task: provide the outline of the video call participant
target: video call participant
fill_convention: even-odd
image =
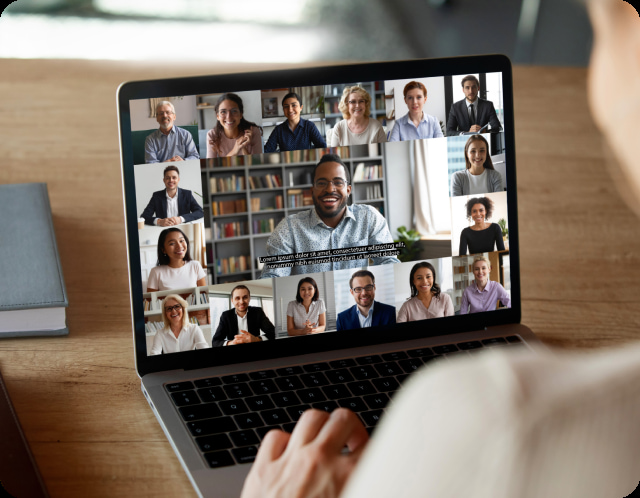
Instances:
[[[353,273],[349,282],[350,292],[356,302],[352,307],[338,314],[337,318],[336,327],[338,331],[345,330],[350,330],[388,325],[392,325],[396,323],[396,312],[395,307],[376,301],[375,300],[375,277],[373,273],[367,270],[360,270]]]
[[[161,127],[146,137],[145,142],[145,163],[169,162],[200,159],[192,136],[190,132],[182,128],[173,125],[176,118],[175,109],[172,103],[167,101],[162,101],[156,107],[156,119]]]
[[[477,133],[487,124],[491,125],[488,131],[495,132],[502,129],[492,102],[478,97],[480,86],[478,79],[472,75],[467,75],[462,80],[462,87],[465,99],[453,103],[450,109],[447,125],[447,136],[461,135],[466,132]]]
[[[499,172],[495,170],[489,153],[489,144],[483,136],[479,135],[471,135],[467,141],[464,151],[466,167],[465,170],[455,172],[452,176],[451,183],[451,196],[470,195],[503,191],[503,183],[502,176]]]
[[[314,169],[312,195],[314,208],[284,218],[277,226],[267,241],[267,256],[274,256],[304,252],[321,251],[358,246],[374,245],[394,242],[385,219],[374,207],[364,204],[346,205],[351,189],[348,169],[338,155],[332,154],[324,154]],[[311,273],[350,268],[360,268],[368,265],[368,259],[351,260],[271,269],[262,271],[261,278],[268,278],[286,276],[292,274]],[[400,262],[395,256],[373,258],[374,264],[387,264]]]
[[[439,121],[436,117],[423,113],[423,107],[427,101],[427,89],[423,83],[415,81],[411,81],[405,85],[403,92],[405,102],[409,110],[407,114],[397,119],[389,137],[389,142],[420,139],[444,137]]]
[[[464,290],[461,302],[460,314],[464,314],[495,310],[499,300],[505,307],[510,308],[510,299],[509,295],[502,285],[498,282],[490,280],[491,264],[489,260],[483,256],[477,256],[474,260],[473,266],[474,282]]]
[[[255,123],[247,121],[243,116],[244,110],[242,99],[234,93],[226,93],[220,96],[215,106],[217,121],[216,126],[207,133],[207,158],[212,158],[262,153],[262,129]]]
[[[446,293],[442,292],[436,281],[437,277],[435,268],[429,262],[420,262],[413,266],[410,273],[410,282],[411,296],[401,307],[398,313],[397,320],[398,323],[427,319],[446,316],[453,316],[455,313],[453,304],[450,296]]]
[[[199,262],[191,259],[188,238],[179,228],[172,227],[164,230],[160,233],[157,248],[157,266],[150,270],[147,285],[147,292],[186,288],[206,285],[206,273]]]
[[[202,331],[198,325],[189,322],[189,317],[187,309],[187,302],[176,294],[172,294],[165,297],[162,304],[163,308],[163,316],[164,328],[156,333],[150,353],[150,355],[158,355],[162,353],[172,353],[197,349],[209,348]]]
[[[467,254],[467,249],[472,254],[486,252],[493,252],[495,247],[499,251],[505,249],[501,228],[498,224],[485,221],[490,219],[493,213],[493,201],[486,197],[471,198],[466,204],[467,218],[474,221],[474,225],[463,229],[460,236],[459,255],[463,255]]]
[[[386,142],[386,135],[379,121],[370,117],[371,109],[371,98],[368,92],[359,85],[345,87],[339,105],[339,109],[342,113],[344,119],[338,122],[332,130],[330,147],[352,145],[361,145],[365,144]]]
[[[234,309],[228,310],[222,313],[215,333],[212,340],[212,345],[216,347],[241,344],[271,340],[275,340],[275,327],[261,308],[250,306],[250,289],[244,285],[238,285],[231,290],[231,298]]]
[[[169,165],[164,170],[163,175],[163,179],[166,189],[160,191],[154,192],[150,201],[141,216],[145,220],[145,224],[161,226],[172,226],[202,218],[203,218],[203,212],[202,208],[196,201],[191,191],[179,188],[178,185],[180,181],[179,170],[175,165]]]
[[[317,127],[310,121],[301,118],[301,114],[303,107],[299,97],[296,93],[292,92],[284,96],[282,103],[283,113],[287,120],[281,124],[277,125],[271,133],[267,142],[264,147],[264,152],[267,153],[279,151],[288,151],[327,147],[326,143]]]
[[[289,301],[287,308],[287,331],[289,336],[296,336],[312,334],[324,332],[326,324],[326,306],[322,299],[320,299],[317,284],[312,277],[307,277],[300,280],[298,284],[298,288],[295,301]]]

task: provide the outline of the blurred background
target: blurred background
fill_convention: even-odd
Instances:
[[[516,64],[587,66],[592,34],[584,7],[579,0],[17,0],[7,7],[0,18],[0,58],[51,58],[204,62],[254,62],[371,61],[493,53],[505,53]]]

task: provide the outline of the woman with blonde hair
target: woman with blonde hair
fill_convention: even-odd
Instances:
[[[509,294],[499,282],[490,280],[491,269],[491,263],[487,257],[481,255],[475,257],[472,266],[474,277],[474,281],[464,290],[461,302],[460,314],[465,314],[496,310],[498,301],[509,309],[511,300]]]
[[[187,303],[183,298],[176,294],[170,294],[165,297],[162,304],[164,328],[156,333],[150,353],[150,355],[157,355],[163,353],[172,353],[197,349],[209,348],[202,331],[198,325],[189,322],[189,318],[187,308]]]
[[[374,143],[386,142],[386,135],[379,121],[370,117],[371,109],[371,98],[369,94],[365,89],[358,85],[345,87],[339,104],[339,108],[343,115],[344,119],[336,124],[332,131],[330,143],[331,147],[350,145],[360,145]]]

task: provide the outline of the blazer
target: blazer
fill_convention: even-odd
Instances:
[[[197,219],[203,218],[203,209],[196,201],[191,191],[189,190],[178,188],[178,215],[183,217],[186,223]],[[167,217],[167,208],[166,189],[160,191],[154,192],[150,201],[141,216],[145,220],[145,224],[150,225],[154,225],[154,221],[159,218],[163,219]]]
[[[374,300],[372,322],[371,327],[387,325],[394,325],[396,322],[396,308],[390,305],[384,304]],[[357,305],[354,304],[352,307],[342,312],[337,315],[336,325],[337,331],[359,329],[361,328],[357,312]]]
[[[453,103],[450,109],[447,124],[447,136],[452,136],[459,135],[464,132],[468,132],[471,126],[466,103],[464,98],[463,100]],[[502,129],[492,102],[484,99],[478,98],[476,113],[476,123],[482,127],[488,123],[490,124],[492,132],[498,131]]]
[[[235,308],[222,312],[217,329],[212,339],[212,346],[215,347],[223,346],[225,340],[228,341],[233,340],[238,333],[238,322]],[[275,340],[275,327],[260,307],[249,306],[247,313],[248,332],[257,337],[260,337],[260,330],[263,331],[268,340]]]

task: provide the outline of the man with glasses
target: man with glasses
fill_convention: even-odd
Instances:
[[[356,304],[350,308],[338,314],[336,325],[338,331],[345,330],[351,330],[369,327],[374,327],[388,325],[392,325],[396,323],[396,316],[395,307],[375,301],[375,277],[373,273],[367,270],[359,270],[354,273],[349,281],[350,291],[354,299]]]
[[[199,159],[199,155],[192,136],[190,132],[182,128],[173,125],[176,118],[175,109],[172,103],[167,101],[161,101],[156,108],[156,119],[161,127],[146,137],[145,144],[145,163],[169,162]]]
[[[314,168],[312,195],[314,208],[287,217],[279,223],[267,241],[267,256],[278,256],[318,252],[357,247],[363,247],[362,251],[346,253],[342,256],[333,256],[326,253],[317,257],[315,263],[308,260],[303,264],[296,264],[295,260],[279,260],[272,263],[288,262],[288,266],[281,268],[264,269],[260,278],[269,278],[308,273],[323,272],[351,268],[359,268],[370,265],[364,246],[394,243],[385,218],[373,207],[366,204],[355,204],[347,206],[348,197],[352,193],[348,169],[340,157],[334,154],[325,154]],[[374,265],[382,264],[399,263],[398,259],[392,255],[372,258]]]

